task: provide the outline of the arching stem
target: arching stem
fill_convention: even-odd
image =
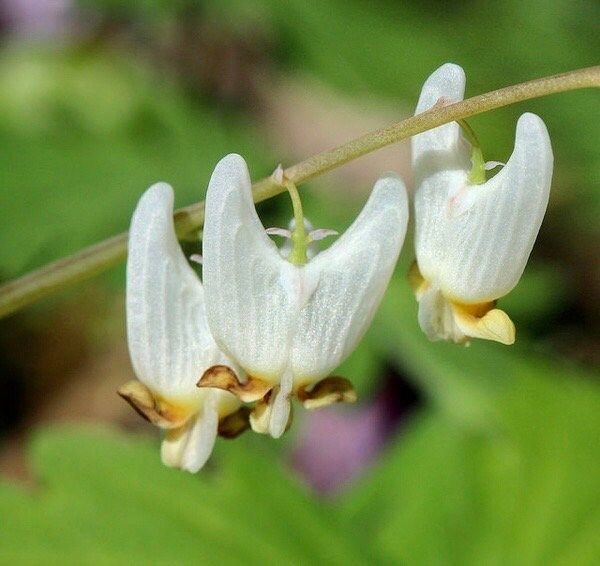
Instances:
[[[503,88],[473,97],[457,103],[437,107],[384,128],[371,132],[331,150],[322,152],[286,169],[283,176],[298,185],[366,154],[414,135],[453,121],[459,120],[522,101],[565,91],[600,87],[600,66],[594,66],[534,80]],[[55,261],[0,286],[0,319],[46,296],[105,271],[125,259],[127,250],[127,232],[84,249],[70,256]],[[199,229],[204,222],[204,202],[177,210],[174,217],[178,237],[183,238]],[[271,176],[253,184],[254,201],[259,202],[285,191],[286,187]]]

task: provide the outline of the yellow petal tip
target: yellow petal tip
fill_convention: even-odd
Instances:
[[[503,311],[499,309],[491,309],[482,316],[474,316],[465,309],[463,309],[455,305],[453,309],[456,323],[462,332],[468,337],[492,340],[507,345],[512,345],[515,341],[516,332],[514,324],[508,315]]]

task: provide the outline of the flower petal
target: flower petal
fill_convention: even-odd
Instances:
[[[412,150],[413,168],[420,163],[434,164],[439,170],[448,168],[436,166],[440,164],[447,164],[454,161],[469,168],[469,145],[462,140],[460,127],[457,122],[452,122],[413,136],[412,141]],[[448,104],[463,101],[466,81],[464,70],[458,65],[447,63],[440,67],[430,75],[423,85],[415,113],[420,114],[439,104]]]
[[[447,233],[447,220],[445,214],[449,198],[466,183],[470,166],[470,146],[461,136],[460,126],[455,122],[415,135],[411,140],[413,172],[415,179],[415,244],[419,269],[426,279],[430,281],[435,279],[440,265],[444,258]],[[415,114],[419,114],[433,107],[441,100],[447,102],[457,102],[463,99],[466,81],[464,71],[460,66],[448,63],[437,69],[425,82],[422,89]]]
[[[446,340],[461,344],[468,343],[469,338],[478,338],[492,340],[508,345],[514,344],[515,338],[515,326],[506,313],[499,309],[494,308],[494,302],[467,305],[449,302],[437,288],[430,286],[418,297],[419,306],[418,317],[420,327],[431,341]]]
[[[274,438],[279,438],[288,429],[291,422],[292,411],[291,398],[294,383],[292,371],[287,370],[281,377],[280,384],[276,386],[262,399],[257,402],[249,417],[249,421],[252,429],[256,432],[262,434],[269,434]]]
[[[292,393],[294,383],[293,374],[288,369],[281,378],[280,385],[275,391],[271,407],[271,411],[268,428],[269,434],[274,438],[279,438],[285,431],[289,421],[291,409],[291,405],[290,396]]]
[[[447,303],[442,295],[437,288],[429,286],[417,298],[419,304],[418,309],[418,321],[421,328],[425,335],[432,341],[441,340],[445,340],[460,341],[461,335],[457,332]]]
[[[291,355],[291,363],[296,382],[301,384],[310,382],[327,375],[339,365],[355,347],[368,327],[383,296],[404,240],[408,217],[407,195],[403,182],[395,174],[389,174],[378,180],[366,205],[349,229],[328,249],[320,253],[304,267],[304,280],[307,286],[315,287],[312,295],[299,314]]]
[[[276,227],[270,227],[265,230],[268,235],[274,235],[287,238],[289,239],[292,237],[292,233],[290,230],[282,228]]]
[[[256,212],[252,198],[250,175],[245,162],[241,156],[231,153],[218,163],[211,178],[206,197],[206,212],[203,236],[203,275],[207,298],[207,314],[210,327],[217,343],[233,357],[249,373],[256,377],[277,382],[287,363],[294,318],[291,311],[295,308],[288,289],[282,282],[282,273],[293,266],[280,256],[279,250],[268,236]]]
[[[174,429],[181,428],[197,410],[197,404],[192,399],[187,403],[172,404],[151,391],[148,387],[138,380],[131,380],[119,388],[118,393],[139,415],[149,422],[163,429]]]
[[[486,339],[496,341],[506,345],[512,345],[515,341],[515,327],[513,322],[503,310],[493,308],[480,317],[474,316],[464,309],[456,305],[451,306],[454,316],[454,321],[459,330],[463,333],[465,337]]]
[[[210,392],[206,397],[203,406],[197,416],[186,426],[181,429],[168,432],[161,446],[161,457],[164,464],[173,467],[179,468],[192,473],[198,472],[205,464],[212,452],[217,435],[219,420],[218,406],[219,392]]]
[[[204,369],[219,362],[223,358],[211,336],[205,318],[202,285],[184,256],[176,238],[173,222],[173,190],[168,184],[160,183],[149,188],[141,198],[133,216],[130,230],[127,266],[127,297],[126,301],[128,346],[137,378],[154,391],[169,399],[192,396],[200,399],[205,394],[196,388],[196,382]]]
[[[548,132],[541,118],[531,113],[521,115],[517,125],[514,150],[505,167],[494,177],[482,185],[469,185],[453,198],[446,210],[449,217],[445,242],[445,255],[438,275],[440,288],[449,299],[467,303],[476,303],[490,301],[505,295],[516,285],[524,269],[538,232],[547,206],[553,170],[553,156]]]
[[[240,382],[235,372],[227,366],[223,365],[217,365],[209,368],[205,371],[197,386],[201,388],[216,389],[227,391],[239,398],[242,402],[247,403],[255,402],[262,398],[272,389],[273,385],[251,376],[244,382]]]
[[[462,141],[458,124],[452,123],[415,136],[412,143],[413,159],[417,189],[415,196],[415,246],[419,268],[425,279],[439,287],[448,300],[466,303],[488,302],[507,293],[515,286],[523,271],[546,209],[552,173],[552,152],[546,128],[540,118],[532,114],[525,114],[519,119],[514,152],[506,166],[492,179],[480,186],[468,183],[469,159],[469,145]],[[446,64],[433,73],[425,83],[417,107],[417,114],[440,102],[461,100],[464,92],[465,78],[463,70],[456,65]]]
[[[324,228],[320,228],[322,229],[310,230],[309,237],[311,242],[315,242],[331,236],[337,236],[340,234],[336,230]]]
[[[298,393],[298,398],[306,409],[315,409],[325,407],[335,403],[345,402],[346,403],[355,403],[357,400],[357,395],[352,384],[348,379],[337,376],[330,376],[314,384],[310,391],[301,388]]]

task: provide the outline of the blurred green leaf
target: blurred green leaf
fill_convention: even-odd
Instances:
[[[32,446],[34,468],[40,483],[34,492],[28,493],[7,482],[0,483],[0,512],[3,516],[0,561],[20,564],[65,562],[97,564],[130,562],[160,564],[186,563],[259,564],[289,563],[363,564],[365,555],[357,543],[346,535],[332,515],[289,477],[260,441],[252,439],[250,448],[243,442],[213,462],[212,468],[195,477],[160,465],[157,448],[154,444],[108,431],[60,428],[38,434]]]
[[[251,130],[242,117],[222,114],[199,103],[192,103],[176,88],[122,54],[109,52],[47,51],[24,48],[4,51],[0,59],[0,141],[6,166],[3,172],[1,205],[3,221],[0,225],[0,271],[5,278],[14,276],[126,229],[135,204],[144,190],[157,181],[166,181],[174,185],[177,207],[201,200],[214,165],[225,153],[238,152],[245,156],[255,177],[268,172],[264,167],[266,152],[251,136]]]
[[[376,330],[378,338],[387,345],[388,355],[412,376],[431,401],[399,437],[383,460],[341,506],[349,525],[368,525],[366,534],[393,564],[596,564],[600,558],[600,479],[597,473],[600,463],[600,388],[594,376],[560,360],[546,360],[535,355],[527,343],[511,349],[498,344],[477,342],[468,348],[442,343],[429,343],[416,326],[415,305],[403,280],[395,280],[385,301]]]
[[[512,318],[517,321],[520,327],[524,325],[533,326],[543,324],[563,308],[568,291],[568,281],[566,275],[562,273],[559,266],[540,262],[530,261],[516,288],[500,300],[502,309],[511,314]]]

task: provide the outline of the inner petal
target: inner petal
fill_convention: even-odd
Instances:
[[[171,467],[179,468],[194,474],[201,469],[211,455],[217,435],[219,419],[218,408],[218,392],[212,392],[207,397],[199,413],[181,428],[168,431],[161,446],[161,456],[163,463]]]
[[[492,340],[508,345],[514,343],[515,337],[515,330],[514,325],[506,313],[500,309],[496,309],[494,302],[467,304],[450,301],[437,287],[429,286],[419,298],[419,322],[422,329],[431,340],[446,340],[461,344],[467,344],[470,338],[476,338]]]
[[[273,399],[272,410],[269,423],[269,432],[273,438],[278,438],[285,432],[289,419],[291,408],[290,396],[292,392],[294,383],[294,378],[291,371],[287,370],[282,377],[280,383],[278,390],[275,394]]]
[[[499,342],[506,345],[512,345],[515,340],[515,327],[513,322],[504,311],[494,308],[494,302],[474,305],[451,304],[452,308],[455,324],[465,336],[469,337],[487,339]]]

